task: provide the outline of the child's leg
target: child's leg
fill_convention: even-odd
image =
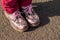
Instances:
[[[37,14],[36,15],[36,11],[35,13],[32,7],[32,0],[22,0],[21,2],[21,6],[24,12],[25,12],[26,18],[28,21],[32,26],[36,26],[39,25],[39,18]]]
[[[32,2],[32,0],[21,0],[21,6],[27,6],[31,4]]]
[[[11,13],[15,12],[18,8],[18,4],[17,0],[1,0],[3,10],[9,13]]]
[[[16,0],[1,0],[3,9],[4,11],[5,16],[7,17],[10,22],[11,26],[16,30],[21,32],[26,31],[28,27],[27,23],[21,14],[20,10],[19,12],[18,10],[19,6],[18,8],[18,1]]]

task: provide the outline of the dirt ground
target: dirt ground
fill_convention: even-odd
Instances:
[[[37,28],[31,28],[26,32],[21,33],[16,31],[11,27],[9,22],[2,11],[1,6],[0,9],[0,40],[60,40],[60,0],[50,0],[52,1],[48,0],[33,0],[33,5],[36,5],[38,7],[34,8],[35,10],[38,14],[40,18],[41,23],[39,27]]]

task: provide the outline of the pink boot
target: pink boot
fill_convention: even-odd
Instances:
[[[24,7],[23,5],[22,8],[24,13],[25,11],[26,18],[31,25],[34,26],[38,26],[40,22],[39,17],[34,10],[33,11],[32,5],[31,5]]]
[[[15,13],[10,14],[5,11],[4,10],[5,15],[9,20],[11,24],[12,27],[16,30],[20,32],[26,31],[28,27],[27,23],[23,17],[22,18],[21,12],[19,12],[18,10],[14,12]]]

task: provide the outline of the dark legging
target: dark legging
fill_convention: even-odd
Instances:
[[[3,10],[9,13],[12,13],[18,10],[16,9],[19,9],[19,6],[27,6],[31,4],[32,2],[32,0],[19,0],[20,5],[18,5],[18,0],[1,0]]]

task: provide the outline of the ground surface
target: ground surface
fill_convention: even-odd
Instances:
[[[34,0],[33,1],[35,6],[36,5],[39,7],[34,8],[37,13],[39,14],[41,21],[41,25],[37,28],[30,28],[29,31],[21,33],[16,31],[11,27],[9,22],[5,16],[4,15],[0,6],[0,40],[60,40],[60,0],[50,0],[52,1],[48,0],[36,0],[38,1]],[[1,14],[1,12],[2,12],[2,13]]]

